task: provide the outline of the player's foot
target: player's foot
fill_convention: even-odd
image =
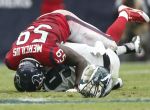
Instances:
[[[118,9],[118,11],[119,13],[123,11],[125,11],[128,15],[128,21],[135,22],[143,23],[144,22],[149,22],[150,20],[147,14],[144,12],[140,10],[131,8],[124,5],[121,5]]]
[[[142,48],[141,45],[141,41],[140,36],[136,36],[134,37],[133,37],[131,42],[130,43],[126,43],[124,46],[126,47],[127,51],[127,53],[132,53],[133,52],[138,54],[141,53]]]
[[[135,47],[135,51],[136,53],[140,53],[142,49],[141,45],[141,41],[140,36],[135,36],[134,38],[133,36],[131,43],[132,41]]]
[[[112,89],[113,90],[115,90],[121,88],[123,86],[123,82],[121,78],[118,78],[117,82],[115,84]]]

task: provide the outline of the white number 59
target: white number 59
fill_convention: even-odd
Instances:
[[[44,24],[43,24],[39,25],[39,26],[35,28],[34,26],[31,26],[27,29],[34,29],[33,32],[37,34],[41,34],[41,36],[39,39],[35,39],[31,42],[34,43],[39,43],[37,42],[41,43],[45,43],[48,35],[49,33],[46,31],[40,29],[43,28],[52,29],[52,27],[48,25]],[[24,31],[26,32],[21,32],[17,40],[16,45],[20,45],[24,44],[28,41],[30,36],[30,32],[28,31]],[[24,39],[22,38],[24,35]]]

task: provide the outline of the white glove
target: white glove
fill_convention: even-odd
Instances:
[[[102,39],[101,40],[106,48],[109,48],[113,50],[113,51],[117,50],[117,45],[115,41],[107,38],[106,37]],[[107,34],[106,35],[111,38],[111,36]]]
[[[69,89],[65,92],[70,92],[75,93],[73,92],[77,92],[79,91],[75,88],[71,89]]]
[[[117,50],[117,45],[115,41],[112,41],[107,43],[107,48],[109,48],[113,50],[113,51]]]
[[[91,50],[91,54],[98,57],[104,54],[106,49],[105,48],[102,42],[101,41],[97,41],[95,44],[95,45],[92,51]]]
[[[96,67],[95,65],[88,65],[84,70],[82,75],[81,78],[81,79],[84,83],[89,81],[91,77],[91,76],[93,73]]]

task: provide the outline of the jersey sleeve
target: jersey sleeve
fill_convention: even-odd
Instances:
[[[63,50],[58,47],[55,47],[51,49],[50,55],[50,59],[56,64],[63,64],[65,62],[66,56],[66,55]]]

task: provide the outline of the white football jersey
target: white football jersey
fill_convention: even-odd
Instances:
[[[112,75],[113,82],[114,84],[117,80],[119,76],[120,62],[118,55],[112,50],[108,48],[109,49],[105,49],[105,46],[104,48],[103,43],[99,42],[98,41],[98,45],[95,45],[95,47],[90,46],[85,44],[71,43],[65,43],[64,45],[72,49],[82,56],[87,60],[89,64],[95,64],[93,65],[103,66],[109,70],[111,75]]]
[[[54,68],[50,69],[47,69],[47,72],[44,74],[45,78],[43,86],[45,88],[42,88],[46,91],[65,91],[69,89],[74,87],[75,81],[75,71],[73,67],[68,67],[70,66],[61,65],[63,66],[58,66]]]
[[[102,55],[96,56],[98,55],[94,55],[92,54],[94,47],[90,46],[86,44],[71,43],[68,43],[68,42],[64,44],[66,46],[72,49],[76,52],[82,56],[87,60],[89,64],[99,65],[100,66],[104,66],[103,57]]]
[[[115,52],[110,49],[106,49],[101,45],[97,48],[98,47],[93,47],[85,44],[71,43],[65,43],[64,46],[66,46],[72,49],[76,52],[82,56],[87,60],[89,65],[92,64],[100,66],[103,66],[109,70],[112,75],[112,79],[114,80],[118,78],[119,74],[120,62],[118,57],[115,53]],[[73,87],[75,80],[75,72],[74,68],[66,67],[65,66],[63,67],[58,67],[54,68],[48,72],[46,78],[47,78],[45,84],[44,82],[44,87],[46,91],[54,90],[55,91],[65,91]],[[67,69],[69,68],[69,70]],[[108,67],[105,67],[106,66]]]

